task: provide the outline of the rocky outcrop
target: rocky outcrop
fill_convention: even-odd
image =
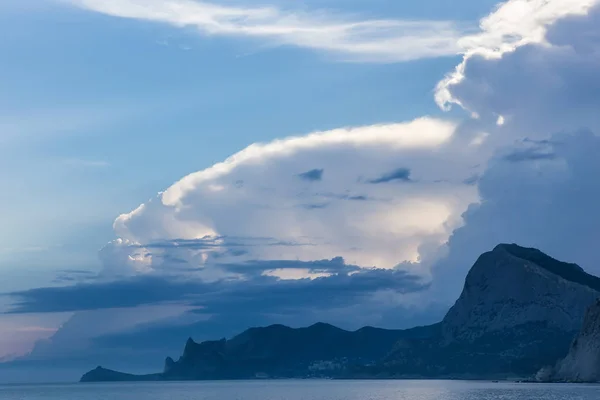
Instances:
[[[458,300],[447,314],[442,323],[444,338],[447,342],[456,341],[473,341],[485,335],[529,324],[542,324],[551,329],[574,332],[580,328],[587,307],[599,297],[600,279],[587,273],[577,265],[558,261],[535,249],[528,249],[513,245],[499,245],[492,251],[481,255],[466,277],[464,288]]]
[[[404,342],[386,358],[382,371],[393,376],[415,374],[422,376],[471,377],[475,375],[481,377],[508,376],[531,377],[545,365],[552,365],[567,353],[569,345],[582,323],[586,310],[600,295],[600,278],[588,274],[577,265],[558,261],[535,249],[524,248],[516,245],[503,244],[480,256],[466,277],[464,288],[459,298],[441,322],[441,333],[437,341],[418,341],[408,344]]]
[[[557,364],[554,370],[545,369],[540,372],[537,379],[543,381],[547,380],[577,382],[600,382],[600,300],[593,305],[590,307],[585,317],[582,329],[573,342],[567,356]]]

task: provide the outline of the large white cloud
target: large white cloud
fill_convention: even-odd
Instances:
[[[109,246],[103,253],[107,267],[121,266],[150,270],[163,266],[175,257],[197,267],[210,264],[212,255],[218,255],[218,262],[228,259],[318,260],[342,256],[347,262],[367,267],[391,268],[402,262],[418,262],[420,246],[430,243],[441,245],[460,221],[458,217],[468,204],[477,199],[474,186],[468,181],[477,171],[472,167],[481,161],[477,146],[465,146],[461,138],[454,136],[455,123],[424,118],[409,123],[320,132],[251,146],[219,164],[183,178],[154,199],[116,220],[115,230],[120,239]],[[200,239],[207,236],[228,238],[221,244],[226,248],[233,237],[245,241],[269,237],[279,243],[246,242],[243,254],[195,248],[176,245],[178,240]],[[145,246],[171,240],[173,246]]]
[[[478,198],[474,184],[494,152],[524,137],[538,140],[559,131],[598,126],[594,92],[599,83],[593,73],[598,65],[596,28],[598,19],[593,0],[561,1],[512,0],[502,4],[481,22],[482,32],[463,39],[463,46],[469,49],[456,73],[439,85],[438,100],[457,103],[480,118],[457,128],[453,123],[425,118],[406,124],[386,125],[323,132],[251,146],[213,167],[188,175],[151,201],[116,219],[115,230],[120,239],[105,249],[107,267],[150,271],[158,267],[165,268],[174,259],[196,266],[212,265],[216,254],[219,260],[294,259],[307,261],[341,256],[351,264],[389,268],[403,262],[417,262],[426,255],[421,271],[425,273],[437,248],[461,222],[460,216],[469,203],[477,203]],[[245,246],[243,254],[232,255],[224,241],[218,251],[178,246],[143,248],[153,242],[207,237],[270,238],[286,244]],[[222,277],[215,269],[204,278]],[[507,180],[497,185],[511,185]]]

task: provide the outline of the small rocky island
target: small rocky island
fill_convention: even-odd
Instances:
[[[294,329],[280,325],[250,329],[232,338],[196,343],[190,338],[186,344],[182,356],[176,361],[168,357],[161,373],[146,375],[131,375],[98,367],[81,377],[81,382],[117,381],[245,379],[268,378],[429,378],[498,379],[543,379],[547,380],[594,381],[600,379],[598,364],[600,353],[600,303],[596,302],[600,295],[600,278],[588,274],[577,265],[559,261],[538,250],[503,244],[480,256],[469,272],[461,295],[442,321],[433,325],[405,330],[387,330],[368,327],[352,332],[321,323],[306,328]]]

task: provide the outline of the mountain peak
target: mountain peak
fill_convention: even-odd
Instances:
[[[544,324],[560,327],[566,331],[575,331],[581,323],[585,310],[577,307],[568,307],[572,304],[591,304],[600,294],[600,279],[588,274],[577,265],[559,261],[536,249],[522,247],[515,244],[500,244],[491,251],[483,254],[479,257],[467,275],[462,294],[443,320],[443,331],[447,340],[474,340],[486,333],[527,325]]]
[[[522,247],[516,244],[498,244],[491,253],[497,255],[504,253],[517,258],[530,262],[547,271],[569,281],[587,286],[595,290],[600,291],[600,278],[586,273],[579,265],[560,261],[548,255],[537,249]]]

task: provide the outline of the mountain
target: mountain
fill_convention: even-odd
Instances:
[[[541,370],[538,376],[538,380],[546,381],[550,380],[555,381],[582,382],[596,382],[600,381],[600,301],[598,301],[590,307],[585,317],[582,329],[572,343],[569,352],[566,357],[562,360],[553,368],[546,368]]]
[[[246,379],[261,377],[295,377],[300,378],[341,376],[348,365],[365,365],[380,360],[400,338],[425,338],[434,334],[435,327],[420,327],[407,330],[389,330],[367,327],[351,332],[323,323],[318,323],[309,327],[296,329],[280,325],[249,329],[229,340],[224,339],[197,343],[190,338],[186,343],[182,356],[176,361],[169,357],[165,360],[165,368],[161,374],[140,376],[140,380],[168,380]],[[136,375],[130,375],[99,368],[83,376],[82,381],[105,381],[114,376],[118,380],[135,380]]]
[[[502,244],[479,257],[467,275],[461,295],[442,321],[435,325],[399,331],[366,327],[352,333],[321,322],[306,328],[294,329],[280,325],[250,329],[231,339],[198,343],[189,338],[182,356],[176,361],[167,357],[164,371],[158,375],[158,379],[237,379],[265,377],[407,378],[411,377],[442,378],[531,377],[545,365],[553,365],[567,354],[569,346],[580,327],[587,309],[600,295],[600,279],[587,273],[577,265],[559,261],[535,249],[524,248],[516,245]],[[87,378],[112,376],[102,369]],[[120,380],[133,378],[115,373]],[[154,375],[140,379],[157,379]]]
[[[385,376],[463,377],[529,377],[545,365],[551,365],[567,353],[569,345],[582,323],[587,307],[600,297],[600,279],[587,273],[577,265],[558,261],[535,249],[524,248],[516,245],[503,244],[480,256],[467,275],[462,293],[441,323],[439,337],[434,340],[400,341],[373,373]]]
[[[176,362],[167,358],[164,375],[181,379],[197,379],[246,378],[258,376],[281,377],[294,377],[317,376],[325,371],[329,374],[333,374],[349,363],[364,364],[375,362],[382,358],[399,338],[412,335],[416,337],[424,330],[396,331],[366,327],[354,332],[346,331],[328,324],[319,323],[306,328],[294,329],[281,325],[275,325],[264,328],[252,328],[229,340],[195,343],[191,338],[187,341],[182,357]]]

